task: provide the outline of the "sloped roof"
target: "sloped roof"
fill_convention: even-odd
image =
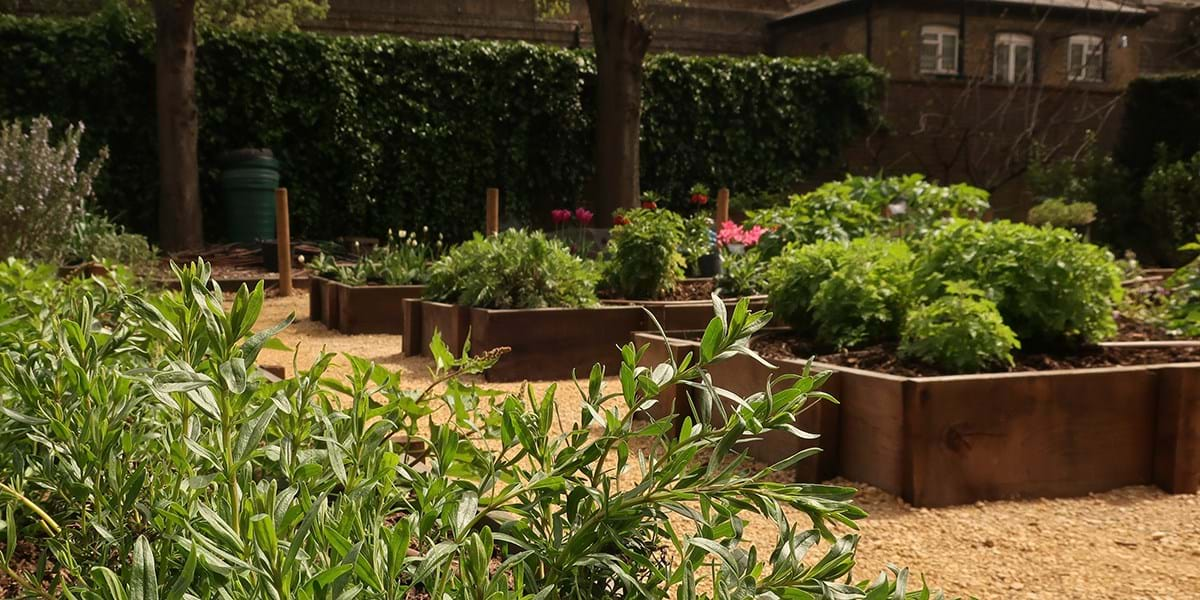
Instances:
[[[974,3],[983,3],[1033,6],[1037,7],[1056,8],[1137,15],[1145,15],[1148,11],[1131,0],[968,0]],[[834,7],[856,3],[861,0],[814,0],[778,18],[774,22],[784,21],[823,11]]]

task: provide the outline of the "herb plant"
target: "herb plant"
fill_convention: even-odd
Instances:
[[[684,218],[669,210],[633,209],[622,214],[625,222],[613,228],[605,257],[605,285],[625,299],[657,299],[673,291],[685,274],[686,261],[680,250],[684,244],[686,235]]]
[[[1004,323],[997,305],[987,298],[983,292],[961,282],[948,282],[946,295],[928,303],[917,306],[908,313],[903,329],[899,349],[901,357],[930,364],[948,373],[968,373],[984,371],[989,368],[1011,366],[1013,362],[1012,351],[1021,347],[1014,332]]]
[[[77,217],[72,227],[71,234],[66,246],[65,257],[68,263],[78,263],[93,260],[127,266],[136,272],[144,272],[155,266],[157,259],[157,251],[144,236],[126,232],[123,227],[115,223],[102,214],[82,211]]]
[[[769,382],[765,391],[742,398],[714,388],[707,368],[731,356],[749,355],[748,338],[767,323],[770,315],[749,312],[745,300],[729,313],[719,301],[698,352],[644,367],[644,348],[625,345],[615,387],[598,365],[580,386],[581,414],[559,415],[553,386],[506,395],[479,389],[459,378],[493,365],[500,354],[451,356],[435,335],[433,383],[420,391],[403,390],[397,373],[353,356],[344,381],[328,376],[333,356],[325,354],[290,378],[272,383],[255,374],[257,354],[291,319],[253,333],[263,300],[262,288],[238,290],[228,308],[203,263],[176,270],[182,290],[154,298],[93,282],[68,284],[45,278],[5,296],[4,309],[23,318],[0,321],[0,474],[0,516],[5,536],[0,568],[25,596],[114,600],[138,598],[485,598],[494,600],[636,598],[930,598],[928,590],[910,590],[904,569],[865,581],[852,578],[857,536],[835,533],[865,516],[846,487],[775,482],[770,477],[816,451],[803,451],[765,469],[751,465],[741,446],[771,431],[807,436],[793,427],[797,413],[828,397],[817,390],[829,375],[806,373]],[[676,389],[708,419],[639,419],[666,389]],[[770,554],[745,545],[741,534],[752,513],[773,522],[779,539]],[[445,404],[449,418],[416,425],[434,404]],[[410,451],[413,436],[427,445],[422,465]],[[0,286],[25,284],[0,270]],[[805,558],[824,541],[831,542],[822,553]]]
[[[528,232],[521,230],[506,230],[495,236],[485,237],[481,235],[454,248],[432,265],[426,297],[433,300],[483,308],[511,308],[586,307],[596,303],[595,287],[599,276],[593,263],[575,256],[559,241],[547,239],[541,232]]]
[[[1189,337],[1200,336],[1200,258],[1196,258],[1176,271],[1165,283],[1170,295],[1166,301],[1167,327]],[[1180,248],[1180,252],[1200,252],[1200,235],[1197,235],[1197,240]]]
[[[1062,199],[1055,198],[1046,200],[1030,209],[1028,216],[1028,223],[1035,225],[1048,225],[1064,228],[1074,228],[1088,226],[1096,220],[1096,205],[1086,202],[1067,202]]]

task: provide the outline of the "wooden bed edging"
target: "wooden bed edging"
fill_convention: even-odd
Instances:
[[[823,435],[818,442],[824,450],[812,465],[799,464],[801,480],[824,479],[838,474],[897,494],[915,506],[935,507],[1007,498],[1076,496],[1129,485],[1154,484],[1172,493],[1190,493],[1200,488],[1200,363],[1189,363],[1059,371],[907,378],[816,362],[814,368],[835,372],[825,387],[841,404],[822,404],[819,419],[803,414],[797,427]],[[743,395],[764,389],[768,376],[801,372],[805,363],[789,360],[775,361],[779,369],[772,371],[751,360],[739,357],[713,368],[714,383]],[[767,463],[773,456],[802,449],[798,439],[785,446],[778,440],[761,443],[750,452]],[[650,345],[646,361],[665,359],[665,346],[659,334],[638,333],[636,342]],[[697,351],[697,342],[670,337],[668,344],[677,352]]]
[[[602,300],[601,304],[607,306],[640,306],[649,312],[663,329],[667,331],[703,330],[714,316],[712,300],[672,301],[649,301],[613,299],[611,300]],[[767,297],[763,295],[749,297],[751,311],[767,310]],[[740,298],[723,299],[728,310],[732,311]],[[648,319],[639,329],[648,330],[653,329],[652,323]]]
[[[347,334],[401,334],[405,332],[402,304],[405,299],[420,298],[424,290],[423,285],[380,285],[350,286],[315,275],[311,283],[309,299],[309,316],[311,320],[322,321],[328,328]]]

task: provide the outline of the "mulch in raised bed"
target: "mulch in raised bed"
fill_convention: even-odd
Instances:
[[[899,359],[897,343],[877,344],[857,349],[837,351],[820,345],[790,332],[764,334],[752,341],[752,348],[768,359],[814,360],[831,364],[880,372],[903,377],[929,377],[947,375],[936,368],[918,362]],[[1088,346],[1069,352],[1014,352],[1014,365],[1010,368],[989,372],[1023,372],[1193,362],[1200,362],[1200,347],[1165,347],[1151,348]],[[1153,325],[1119,318],[1119,335],[1111,341],[1150,341],[1169,340],[1170,336]]]

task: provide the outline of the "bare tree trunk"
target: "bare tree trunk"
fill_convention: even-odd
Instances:
[[[594,154],[595,170],[593,186],[597,217],[601,226],[610,226],[613,210],[637,206],[640,197],[639,168],[640,117],[643,63],[651,38],[650,32],[633,0],[589,0],[588,4],[594,39],[597,73],[597,116]]]
[[[156,93],[160,170],[159,243],[166,250],[197,248],[203,246],[203,232],[198,180],[197,142],[198,136],[198,116],[195,101],[195,0],[153,0],[156,23]]]

